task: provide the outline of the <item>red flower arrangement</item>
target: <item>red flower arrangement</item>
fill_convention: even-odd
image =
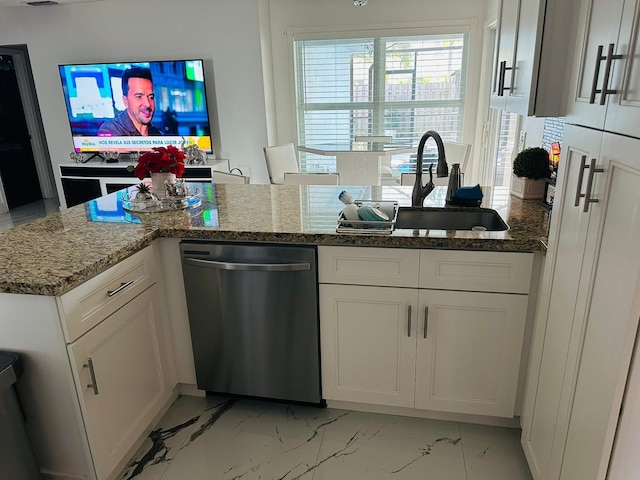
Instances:
[[[138,164],[134,167],[128,167],[128,170],[133,171],[136,176],[141,180],[147,177],[152,173],[157,173],[166,172],[175,174],[180,179],[184,173],[185,169],[184,160],[186,154],[174,146],[170,145],[167,147],[155,147],[150,151],[146,152],[139,157]]]

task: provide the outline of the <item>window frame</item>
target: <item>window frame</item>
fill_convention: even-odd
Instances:
[[[286,32],[289,46],[289,69],[292,88],[290,92],[291,118],[291,137],[297,146],[302,136],[298,107],[298,92],[302,87],[302,80],[295,70],[300,61],[296,56],[295,42],[307,40],[344,40],[360,38],[373,38],[376,42],[382,37],[409,37],[435,35],[451,35],[462,34],[466,36],[463,54],[463,70],[464,86],[462,91],[463,99],[459,106],[462,111],[457,141],[466,142],[474,137],[473,129],[476,123],[478,93],[471,88],[478,73],[477,68],[478,62],[473,59],[474,43],[482,40],[477,38],[477,18],[446,21],[428,22],[399,25],[374,26],[330,27],[289,28]],[[344,103],[347,108],[371,109],[375,112],[379,102]],[[416,102],[386,102],[383,99],[382,103],[393,103],[392,108],[416,108]],[[381,77],[383,83],[386,72],[379,72],[374,76]],[[381,49],[374,49],[380,54],[385,54]],[[378,122],[384,124],[384,118],[378,118]],[[337,104],[332,104],[330,108],[335,109]],[[435,104],[429,103],[430,108]],[[446,102],[448,106],[452,102]]]

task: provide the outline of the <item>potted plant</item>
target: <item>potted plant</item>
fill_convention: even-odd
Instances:
[[[150,207],[155,206],[159,203],[158,198],[155,194],[151,192],[151,189],[149,185],[144,183],[140,183],[140,184],[136,186],[137,191],[133,197],[131,205],[136,208],[141,210]]]
[[[513,172],[511,186],[511,194],[523,199],[535,199],[542,198],[545,184],[545,178],[549,177],[550,172],[549,155],[548,151],[543,148],[536,147],[527,148],[518,153],[513,163]]]
[[[138,162],[136,166],[131,165],[126,168],[134,173],[141,180],[150,176],[152,181],[152,187],[155,194],[160,197],[164,197],[166,194],[165,182],[172,184],[176,182],[176,177],[181,178],[185,171],[184,152],[173,146],[171,145],[165,147],[155,147],[150,151],[146,152],[139,157]]]

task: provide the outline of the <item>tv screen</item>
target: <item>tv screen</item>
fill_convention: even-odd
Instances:
[[[75,150],[82,152],[117,151],[122,152],[145,151],[155,147],[171,145],[178,146],[196,145],[200,149],[212,154],[210,126],[206,97],[203,60],[180,60],[127,63],[60,65],[59,69]]]

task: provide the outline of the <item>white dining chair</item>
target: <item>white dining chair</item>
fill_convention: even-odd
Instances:
[[[286,172],[284,175],[284,184],[307,185],[339,185],[339,173],[294,173]]]
[[[268,146],[263,148],[264,155],[271,183],[274,184],[284,184],[284,173],[299,173],[298,161],[293,143],[289,143],[282,145]]]
[[[212,171],[212,183],[217,184],[250,184],[250,177],[246,176],[229,173],[216,171]]]

